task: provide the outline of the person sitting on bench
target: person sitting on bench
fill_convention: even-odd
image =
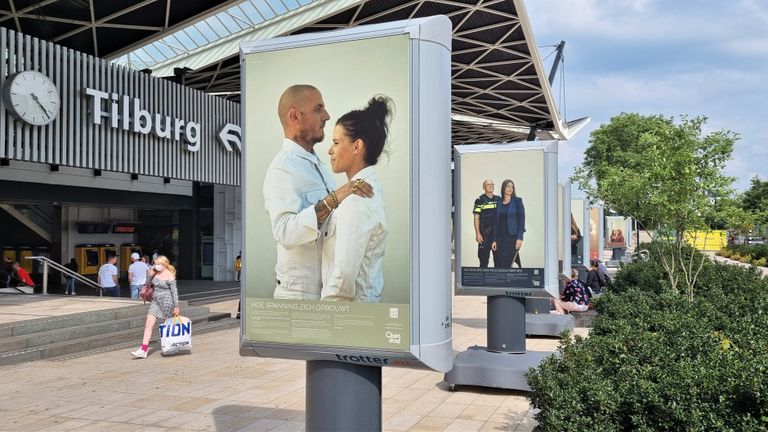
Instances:
[[[566,284],[560,299],[553,299],[555,310],[550,312],[556,314],[564,314],[567,312],[584,312],[589,308],[590,298],[587,288],[584,285],[578,278],[578,271],[572,268],[571,277]]]

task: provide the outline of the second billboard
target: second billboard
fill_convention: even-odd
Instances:
[[[454,216],[456,231],[457,267],[461,271],[456,275],[457,294],[529,296],[546,296],[548,292],[557,293],[558,222],[557,217],[557,173],[551,167],[557,156],[557,142],[543,142],[524,147],[517,145],[477,145],[456,147],[455,188],[456,211]]]

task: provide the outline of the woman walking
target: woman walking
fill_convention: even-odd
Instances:
[[[176,276],[176,269],[170,264],[168,258],[162,255],[158,255],[154,260],[154,263],[148,277],[154,287],[153,297],[151,302],[146,320],[143,339],[140,348],[130,354],[136,358],[147,358],[148,347],[153,329],[157,319],[164,320],[172,316],[179,315],[178,294],[175,276]]]

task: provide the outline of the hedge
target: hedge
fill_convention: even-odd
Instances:
[[[756,269],[709,262],[704,267],[698,280],[693,303],[670,291],[662,268],[654,261],[625,264],[616,277],[613,286],[596,303],[598,314],[589,338],[563,337],[558,356],[550,356],[528,375],[532,404],[536,409],[537,431],[658,431],[768,431],[768,282]]]
[[[717,252],[716,254],[734,260],[753,265],[765,267],[768,262],[768,245],[730,245],[725,248]]]

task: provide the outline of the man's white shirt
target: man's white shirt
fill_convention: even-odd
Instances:
[[[382,189],[378,181],[374,166],[369,166],[359,171],[351,180],[363,179],[372,186],[375,192],[372,198],[363,198],[354,194],[347,197],[332,214],[325,228],[323,250],[323,283],[321,300],[368,302],[379,302],[384,284],[383,277],[383,264],[387,231],[387,226]]]
[[[333,177],[329,169],[322,164],[315,153],[309,153],[292,140],[286,138],[280,151],[272,160],[266,174],[263,187],[266,209],[270,218],[273,236],[277,243],[276,284],[274,299],[293,299],[316,300],[320,298],[321,283],[322,237],[319,230],[314,205],[335,189]]]
[[[140,261],[136,261],[129,266],[128,271],[131,275],[134,278],[128,282],[132,285],[144,285],[146,282],[147,273],[150,267],[144,263]]]
[[[118,271],[116,266],[110,263],[106,263],[99,268],[98,275],[100,285],[104,288],[108,288],[116,286],[113,277],[118,275]]]

